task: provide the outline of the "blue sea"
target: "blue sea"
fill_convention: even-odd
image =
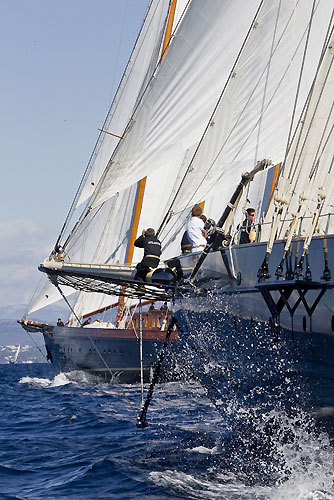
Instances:
[[[49,500],[139,499],[162,500],[166,499],[287,500],[321,500],[334,498],[334,450],[331,438],[331,425],[324,429],[318,429],[309,415],[300,414],[298,419],[279,410],[273,411],[251,427],[259,430],[254,434],[244,428],[235,436],[208,400],[198,382],[164,384],[157,386],[148,413],[149,426],[143,430],[136,427],[136,415],[141,403],[140,385],[105,384],[93,382],[80,372],[54,374],[51,364],[14,365],[0,365],[1,395],[0,454],[0,499]],[[265,440],[268,422],[276,422]],[[233,411],[226,402],[226,412]]]

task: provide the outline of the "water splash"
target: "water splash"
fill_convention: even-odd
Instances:
[[[299,411],[291,414],[279,409],[257,412],[253,409],[234,416],[240,425],[235,427],[235,433],[221,438],[221,446],[213,448],[197,447],[187,449],[188,455],[202,454],[215,455],[215,461],[205,474],[202,469],[199,474],[182,470],[152,471],[149,476],[152,482],[173,491],[175,495],[184,495],[188,498],[218,498],[226,500],[332,500],[334,491],[333,479],[334,451],[328,435],[318,429],[311,417]]]
[[[35,387],[44,388],[58,387],[66,385],[71,383],[75,384],[75,382],[69,379],[68,374],[62,373],[58,373],[53,379],[33,377],[28,377],[30,376],[23,377],[19,380],[19,384],[27,384]]]

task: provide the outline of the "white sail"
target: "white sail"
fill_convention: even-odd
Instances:
[[[159,0],[152,0],[144,22],[116,94],[109,112],[102,129],[122,137],[124,129],[130,118],[137,102],[145,88],[150,77],[160,57],[161,46],[168,8],[168,2]],[[93,153],[84,185],[77,203],[77,207],[89,198],[98,184],[101,175],[119,141],[118,137],[101,132],[96,148]]]
[[[307,1],[292,2],[288,0],[264,2],[229,82],[226,87],[218,106],[176,199],[171,208],[176,212],[219,193],[222,206],[225,206],[234,188],[238,183],[242,173],[253,168],[257,162],[265,158],[271,159],[276,163],[284,160],[285,153],[307,35],[308,26],[311,16],[312,5]],[[313,79],[316,65],[319,58],[328,25],[328,15],[331,2],[324,1],[317,4],[312,23],[313,28],[309,42],[302,85],[297,104],[296,117],[300,114]]]
[[[242,0],[211,0],[209,4],[200,0],[193,0],[174,35],[172,43],[162,63],[157,69],[124,135],[124,139],[118,145],[94,195],[92,206],[96,207],[114,195],[145,176],[170,164],[183,151],[183,157],[186,151],[198,142],[212,112],[257,9],[259,0],[251,0],[246,3]],[[232,35],[234,43],[229,43]]]
[[[68,246],[68,251],[73,259],[81,262],[104,263],[124,263],[129,242],[130,236],[130,231],[137,191],[137,186],[135,185],[129,188],[107,202],[100,208],[92,211],[75,234],[70,240]],[[92,293],[88,294],[81,292],[75,304],[74,309],[76,315],[80,318],[84,315],[108,306],[116,301],[108,296],[98,293]],[[73,314],[70,318],[70,324],[76,325],[77,321]]]
[[[51,305],[63,299],[59,291],[55,286],[45,279],[44,284],[41,288],[37,295],[32,301],[29,307],[26,312],[26,316],[43,308]],[[63,286],[62,291],[67,298],[69,296],[75,292],[71,287],[67,286]]]
[[[13,360],[14,363],[16,363],[20,352],[21,345],[19,344]]]

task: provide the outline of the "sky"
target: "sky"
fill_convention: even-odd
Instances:
[[[0,0],[0,149],[1,153],[0,254],[0,318],[6,318],[6,312],[18,304],[24,314],[24,305],[29,303],[40,279],[37,267],[50,253],[62,226],[98,136],[98,130],[102,125],[144,18],[150,0]]]

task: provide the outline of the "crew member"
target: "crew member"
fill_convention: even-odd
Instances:
[[[255,209],[253,208],[248,208],[246,211],[246,217],[242,224],[240,235],[240,239],[239,243],[242,244],[246,244],[251,242],[250,237],[250,232],[254,229],[254,225]]]
[[[182,254],[186,254],[191,252],[192,247],[190,242],[188,238],[187,231],[185,231],[182,238],[181,243],[181,250]],[[205,223],[207,219],[205,215],[203,213],[200,217],[203,221]]]
[[[204,228],[204,221],[202,217],[202,211],[201,206],[197,205],[192,208],[192,213],[191,211],[192,216],[190,220],[187,225],[187,236],[189,241],[191,245],[191,252],[196,252],[204,250],[206,243],[207,234]]]
[[[187,231],[185,231],[182,238],[181,243],[181,250],[182,254],[186,254],[191,252],[191,245],[187,235]]]
[[[147,230],[143,230],[141,236],[134,242],[134,246],[144,249],[144,256],[141,262],[136,265],[137,272],[134,278],[135,280],[144,281],[147,274],[151,269],[155,269],[159,264],[161,252],[161,243],[155,235],[154,229],[148,228]]]
[[[58,326],[64,326],[64,324],[61,319],[62,318],[58,318],[57,325]]]
[[[92,318],[90,317],[82,324],[82,328],[83,327],[90,324],[92,320]]]

